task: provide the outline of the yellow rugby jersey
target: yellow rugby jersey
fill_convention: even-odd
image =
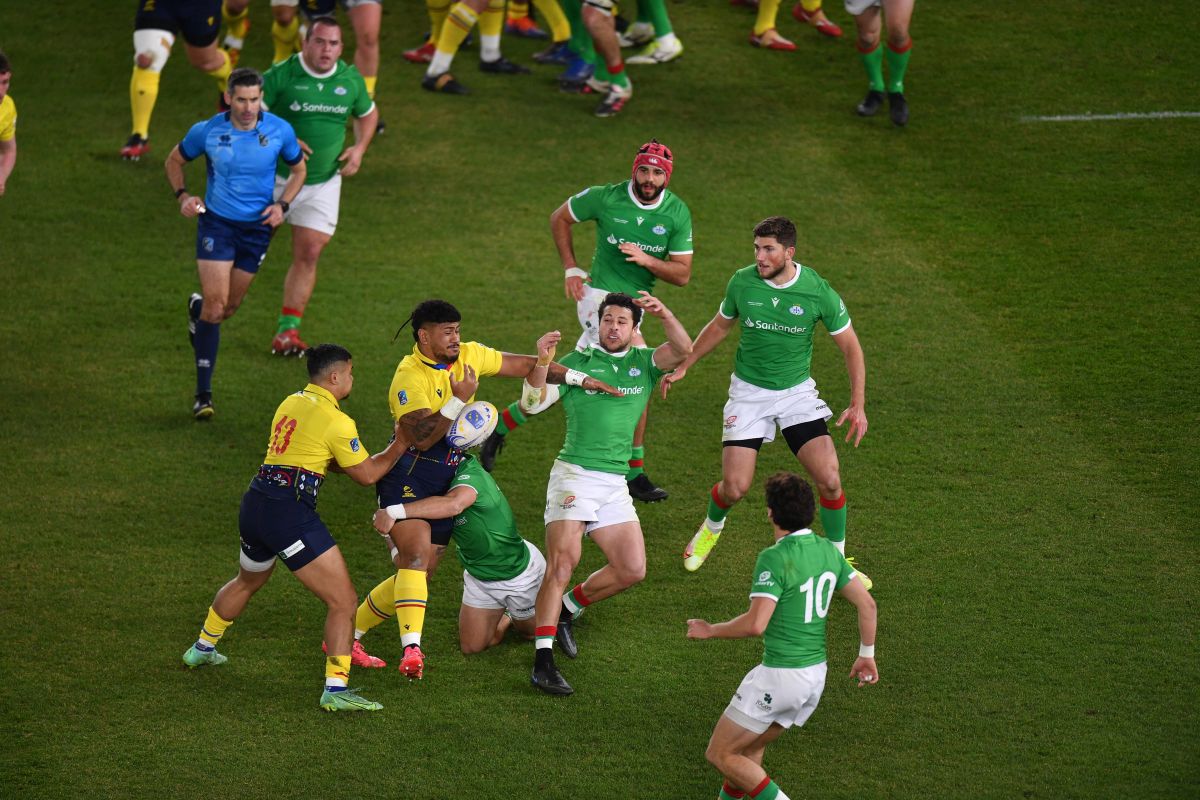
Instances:
[[[17,115],[15,103],[10,95],[6,95],[0,103],[0,141],[10,141],[15,138]]]
[[[324,475],[330,461],[336,459],[337,464],[343,468],[356,466],[366,460],[368,454],[359,440],[355,422],[339,408],[337,400],[325,389],[310,383],[302,390],[288,397],[279,406],[274,416],[264,464],[296,467]]]
[[[390,387],[389,406],[395,420],[416,409],[430,409],[436,412],[452,397],[450,375],[454,375],[455,380],[463,380],[466,365],[472,366],[478,378],[497,374],[502,364],[502,352],[476,342],[465,342],[460,345],[459,356],[452,366],[440,365],[426,358],[415,345],[411,354],[402,359],[397,368]]]

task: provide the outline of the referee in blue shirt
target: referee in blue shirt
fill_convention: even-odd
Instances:
[[[166,174],[184,217],[199,217],[196,241],[196,256],[201,292],[190,296],[188,304],[189,326],[195,357],[197,381],[193,415],[199,421],[213,416],[212,377],[219,343],[220,323],[235,313],[266,254],[273,229],[281,224],[290,204],[305,183],[306,171],[304,157],[292,126],[282,119],[261,109],[263,77],[254,69],[242,68],[232,71],[224,97],[231,109],[194,125],[166,159]],[[185,186],[184,165],[202,155],[206,158],[207,185],[204,198],[189,194]],[[276,163],[281,158],[292,170],[278,201],[272,201]]]

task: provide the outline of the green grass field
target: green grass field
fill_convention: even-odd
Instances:
[[[851,114],[865,87],[852,40],[820,40],[781,12],[781,32],[800,44],[795,54],[756,51],[745,43],[753,15],[719,0],[669,5],[687,53],[673,65],[631,68],[637,95],[617,119],[594,120],[591,100],[558,94],[548,67],[514,80],[477,74],[474,50],[461,53],[457,71],[474,96],[448,99],[419,90],[420,71],[398,57],[426,28],[421,3],[387,0],[379,101],[389,127],[343,192],[343,215],[302,330],[310,341],[335,340],[355,353],[357,386],[345,406],[374,451],[388,435],[387,385],[410,340],[388,343],[416,301],[441,295],[463,310],[465,336],[524,353],[545,329],[577,330],[546,223],[552,209],[583,186],[623,179],[637,145],[656,135],[677,152],[672,188],[691,205],[696,231],[695,279],[661,294],[694,334],[711,317],[730,273],[752,259],[750,228],[765,215],[788,214],[801,228],[798,259],[825,275],[846,299],[867,354],[869,434],[857,450],[838,444],[850,507],[850,550],[877,583],[881,685],[858,691],[845,677],[855,652],[854,612],[840,601],[830,616],[830,680],[813,721],[768,750],[766,769],[792,797],[1189,798],[1200,794],[1197,669],[1200,302],[1200,119],[1023,123],[1022,116],[1197,110],[1195,46],[1200,20],[1187,3],[917,3],[908,87],[913,119],[905,131]],[[673,496],[641,511],[650,564],[644,584],[591,610],[579,624],[580,659],[562,665],[577,695],[550,699],[527,685],[532,646],[515,641],[470,659],[456,652],[459,573],[451,558],[431,585],[426,680],[409,686],[392,668],[352,676],[386,711],[349,717],[318,712],[323,607],[281,568],[222,642],[228,666],[189,673],[179,663],[215,591],[236,569],[236,504],[261,457],[275,405],[305,382],[302,364],[267,356],[289,254],[287,233],[275,244],[245,305],[223,329],[214,423],[190,421],[193,369],[184,327],[184,299],[195,286],[193,223],[177,215],[160,163],[189,125],[212,112],[212,81],[188,67],[178,47],[165,71],[148,160],[125,164],[115,155],[127,135],[132,3],[3,3],[0,42],[16,67],[11,91],[21,110],[19,164],[0,203],[0,331],[10,389],[0,401],[0,438],[8,453],[0,499],[0,794],[7,797],[713,798],[720,780],[702,756],[712,724],[761,651],[758,642],[687,642],[685,618],[724,619],[744,609],[755,553],[770,541],[760,496],[764,476],[796,465],[781,442],[764,449],[755,486],[707,567],[687,575],[678,557],[719,474],[719,422],[734,345],[729,340],[652,410],[647,469]],[[564,428],[555,411],[512,438],[496,470],[526,537],[540,544],[545,480]],[[363,592],[391,569],[368,520],[374,493],[337,477],[323,490],[322,509]],[[819,338],[813,371],[831,407],[844,408],[848,385],[836,346]],[[265,66],[270,56],[268,3],[256,1],[244,64]],[[370,649],[395,664],[401,647],[393,624],[370,636]],[[479,395],[500,404],[516,398],[519,383],[489,379]],[[535,43],[506,40],[506,53],[527,62]],[[602,563],[589,545],[578,575]],[[851,31],[839,3],[829,13]]]

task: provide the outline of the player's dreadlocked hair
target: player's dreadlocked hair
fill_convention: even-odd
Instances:
[[[755,226],[753,233],[755,237],[771,237],[776,239],[784,248],[797,246],[797,232],[794,223],[786,217],[774,216],[763,220]]]
[[[632,312],[633,318],[633,324],[635,328],[639,325],[643,314],[643,309],[634,303],[633,298],[629,295],[624,293],[615,292],[607,294],[599,308],[598,314],[602,317],[607,307],[614,305],[628,309]]]
[[[815,506],[813,492],[808,483],[800,476],[794,473],[778,472],[768,479],[765,486],[766,504],[771,513],[774,523],[779,527],[788,531],[796,531],[810,526],[814,520]]]
[[[393,338],[393,343],[403,328],[411,322],[414,341],[419,341],[418,333],[422,326],[429,324],[437,324],[461,322],[461,315],[457,308],[448,302],[440,299],[428,299],[418,304],[414,309],[409,318],[404,321]]]

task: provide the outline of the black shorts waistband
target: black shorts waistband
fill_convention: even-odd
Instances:
[[[315,507],[319,489],[324,481],[324,476],[301,468],[283,465],[264,465],[260,466],[259,471],[251,483],[251,488],[261,491],[268,495],[277,497],[292,496]]]

